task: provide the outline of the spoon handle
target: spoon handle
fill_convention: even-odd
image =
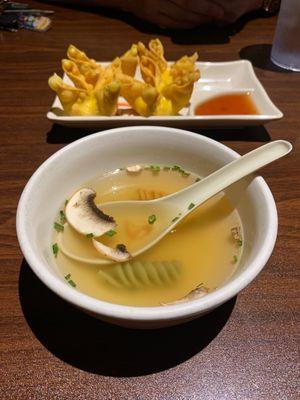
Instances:
[[[175,204],[178,207],[184,210],[193,209],[199,205],[235,182],[257,170],[270,163],[287,154],[292,150],[292,146],[289,142],[282,140],[277,140],[264,145],[242,156],[226,165],[198,182],[174,195],[170,195],[168,200]],[[191,203],[194,205],[191,208]]]

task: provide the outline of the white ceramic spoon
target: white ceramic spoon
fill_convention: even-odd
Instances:
[[[289,153],[292,149],[292,145],[288,142],[283,140],[279,140],[266,144],[242,156],[228,164],[196,183],[178,192],[158,199],[145,201],[121,201],[104,203],[99,206],[109,210],[110,215],[114,215],[114,211],[119,207],[128,209],[128,216],[133,213],[138,206],[140,213],[142,209],[145,216],[153,215],[155,209],[155,214],[163,213],[168,210],[172,210],[172,216],[177,218],[168,219],[165,226],[161,226],[157,236],[153,238],[144,246],[131,254],[133,258],[148,250],[158,242],[189,214],[207,200],[242,178]],[[98,264],[105,264],[112,263],[115,261],[99,258]],[[85,262],[89,262],[88,258]],[[95,264],[94,260],[91,264]],[[73,255],[68,254],[69,257]]]

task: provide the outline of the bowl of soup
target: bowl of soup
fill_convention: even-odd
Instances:
[[[20,198],[17,213],[17,234],[24,257],[34,272],[49,289],[81,310],[99,319],[123,326],[139,328],[155,328],[176,325],[203,315],[235,296],[253,280],[268,261],[275,243],[277,232],[277,212],[273,197],[263,178],[253,175],[243,179],[212,198],[194,211],[152,248],[136,257],[125,261],[111,258],[99,253],[97,244],[112,249],[133,251],[158,229],[161,221],[165,218],[172,220],[179,217],[169,210],[163,215],[130,215],[125,211],[113,216],[116,223],[113,229],[108,226],[104,234],[94,236],[91,231],[79,232],[68,219],[68,206],[76,193],[89,189],[93,202],[83,212],[99,211],[104,203],[122,200],[150,200],[165,196],[194,184],[217,169],[239,157],[237,153],[226,146],[204,136],[186,131],[172,128],[143,126],[137,127],[119,128],[101,132],[82,138],[58,151],[42,164],[29,180]],[[80,215],[81,203],[75,202],[74,206]]]

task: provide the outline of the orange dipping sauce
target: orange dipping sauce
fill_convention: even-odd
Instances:
[[[195,115],[248,115],[259,114],[258,110],[254,103],[252,99],[251,93],[239,93],[220,95],[206,101],[196,106],[195,111]]]

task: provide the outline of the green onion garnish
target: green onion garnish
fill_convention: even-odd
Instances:
[[[56,243],[55,242],[52,246],[52,250],[55,257],[57,257],[59,250],[58,244]]]
[[[92,233],[88,233],[90,234],[86,234],[87,239],[88,238],[91,238],[95,235]]]
[[[177,171],[182,171],[181,167],[178,165],[173,165],[172,170]]]
[[[175,222],[180,218],[177,216],[174,218],[173,218],[171,222]]]
[[[182,176],[186,177],[190,176],[190,173],[185,171],[182,171]]]
[[[190,203],[189,207],[188,205],[188,210],[190,210],[196,205],[194,203]]]
[[[60,220],[61,224],[63,224],[67,221],[66,220],[65,214],[63,210],[60,210]]]
[[[110,230],[105,233],[106,235],[111,237],[115,235],[117,232],[114,230]]]
[[[65,278],[69,284],[73,287],[76,287],[76,285],[74,281],[72,280],[71,279],[71,275],[70,273],[66,275]]]
[[[240,248],[243,244],[243,241],[240,239],[237,240],[237,244]]]
[[[55,222],[54,223],[54,229],[58,232],[63,232],[64,230],[64,226],[59,223]]]
[[[160,170],[160,166],[158,165],[150,165],[150,169],[154,172],[159,172]]]
[[[66,199],[65,202],[65,207],[68,203],[68,199]]]
[[[195,183],[200,181],[201,180],[198,176],[198,178],[196,178]]]
[[[237,263],[238,259],[236,255],[234,255],[232,261],[234,264]]]
[[[156,216],[154,214],[148,217],[148,222],[149,224],[153,224],[156,220]]]

